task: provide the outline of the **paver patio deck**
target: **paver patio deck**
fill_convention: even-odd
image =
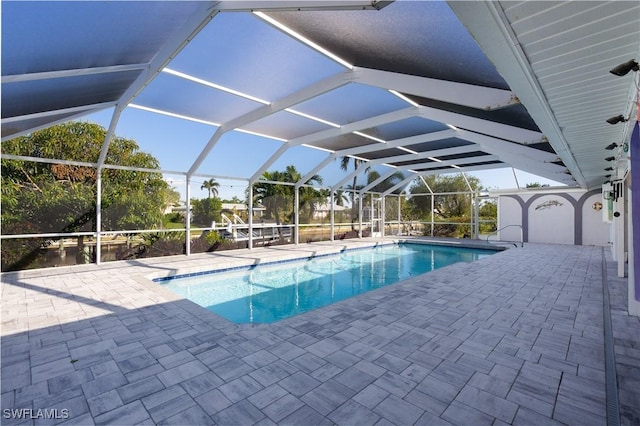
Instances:
[[[2,424],[338,424],[439,424],[470,425],[606,424],[602,267],[605,250],[599,247],[526,244],[471,263],[459,263],[274,324],[236,325],[171,293],[148,278],[219,267],[324,252],[364,244],[358,241],[271,248],[104,264],[2,275]],[[615,266],[609,259],[606,265],[611,302],[622,425],[640,424],[640,320],[625,314],[627,280],[615,278]]]

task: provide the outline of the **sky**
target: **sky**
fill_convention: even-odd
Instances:
[[[116,129],[116,135],[135,140],[143,151],[151,153],[159,160],[163,170],[188,171],[216,130],[212,123],[222,123],[261,106],[259,99],[272,101],[342,71],[344,67],[321,53],[302,44],[251,14],[230,13],[219,15],[167,66],[173,72],[180,72],[256,97],[257,101],[210,88],[177,77],[172,73],[163,72],[133,100],[134,107],[129,106],[122,113]],[[198,173],[214,175],[220,184],[219,195],[222,199],[244,198],[246,182],[285,141],[300,134],[326,129],[326,125],[296,116],[292,126],[282,126],[278,115],[247,126],[255,131],[282,139],[278,140],[236,131],[227,132],[217,143],[198,169]],[[374,115],[410,106],[382,89],[361,85],[349,85],[339,89],[348,95],[338,99],[333,92],[295,106],[299,110],[338,124],[344,124]],[[300,146],[290,149],[270,167],[269,171],[282,170],[292,164],[304,175],[330,154],[325,151]],[[469,173],[478,177],[485,188],[509,189],[518,187],[511,168]],[[337,159],[319,172],[324,185],[332,186],[345,176]],[[515,171],[520,187],[533,182],[555,186],[559,183],[520,171]],[[114,109],[108,109],[82,118],[108,128]],[[135,107],[139,105],[198,118],[199,122],[164,115]],[[195,176],[191,189],[193,198],[207,197],[207,191],[199,188],[206,178]],[[167,174],[165,178],[185,197],[184,176]],[[361,96],[349,96],[349,91],[367,95],[363,104]],[[378,167],[381,174],[390,169]],[[358,183],[364,183],[365,177],[361,176]],[[202,52],[216,52],[212,56]]]

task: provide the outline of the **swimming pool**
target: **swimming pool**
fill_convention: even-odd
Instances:
[[[392,244],[382,246],[344,251],[338,254],[250,267],[228,272],[214,272],[192,277],[174,277],[157,281],[170,290],[214,312],[235,323],[270,323],[337,302],[365,292],[396,283],[401,280],[461,261],[470,262],[495,253],[489,250],[414,244]]]

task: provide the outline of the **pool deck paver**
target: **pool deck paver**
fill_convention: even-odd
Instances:
[[[236,325],[170,292],[149,278],[325,253],[372,243],[365,241],[322,243],[124,262],[2,274],[2,424],[219,424],[240,425],[391,424],[514,425],[555,424],[606,425],[603,321],[602,256],[606,256],[616,356],[622,425],[640,424],[640,320],[625,313],[627,279],[616,278],[615,265],[601,247],[526,244],[471,263],[460,263],[273,324]],[[21,410],[22,418],[7,418],[5,409]],[[58,419],[31,418],[46,409]]]

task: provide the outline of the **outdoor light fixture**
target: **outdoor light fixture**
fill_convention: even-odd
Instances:
[[[613,167],[608,167],[603,170],[605,171],[612,171],[614,170]]]
[[[623,76],[632,71],[632,70],[637,72],[640,68],[638,63],[634,60],[633,59],[629,61],[619,65],[612,69],[610,72],[611,73],[617,76]]]
[[[612,150],[617,147],[618,147],[618,144],[614,143],[612,143],[605,147],[606,150]]]
[[[611,157],[607,157],[606,156],[605,161],[614,161],[615,159],[615,157],[613,156],[609,156]]]
[[[610,118],[606,120],[608,123],[613,125],[621,122],[625,122],[627,121],[624,117],[623,115],[619,115]]]

